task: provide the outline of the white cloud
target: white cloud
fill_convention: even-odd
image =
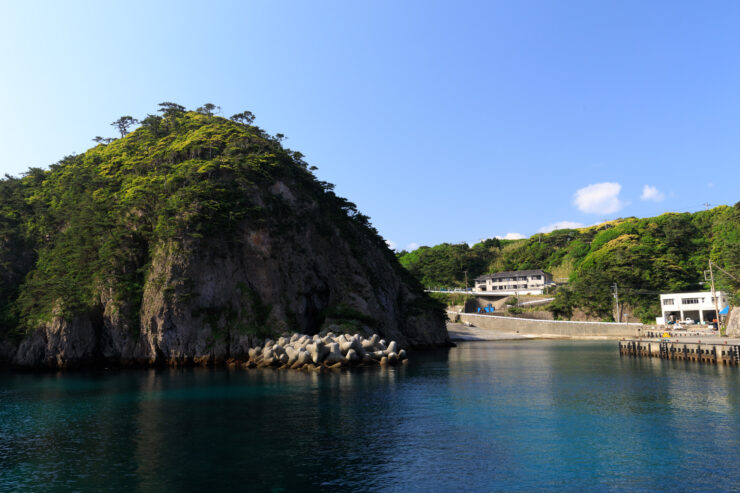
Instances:
[[[395,251],[397,249],[397,245],[394,241],[390,240],[386,240],[386,243],[390,249]]]
[[[407,251],[412,251],[418,249],[420,245],[418,243],[412,242],[407,245],[406,248]]]
[[[616,212],[622,209],[626,204],[619,199],[619,194],[621,190],[621,184],[614,182],[607,182],[603,183],[592,184],[578,190],[574,195],[574,205],[583,212],[598,214],[608,214]]]
[[[656,187],[648,185],[644,185],[641,197],[641,200],[646,201],[662,202],[665,198],[665,194],[659,191]]]
[[[546,226],[544,226],[538,230],[539,233],[549,233],[555,230],[562,229],[570,229],[581,228],[585,226],[584,224],[578,222],[568,221],[560,221]]]
[[[512,240],[523,239],[526,237],[525,236],[519,233],[514,232],[510,232],[503,236],[496,236],[496,238],[501,239]]]

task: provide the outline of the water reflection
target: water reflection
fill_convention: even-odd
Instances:
[[[185,369],[39,375],[0,375],[0,490],[44,489],[160,491],[240,488],[250,490],[469,490],[565,488],[678,489],[734,486],[740,477],[740,467],[723,459],[740,453],[739,371],[735,368],[695,365],[652,359],[621,358],[613,342],[531,341],[465,343],[454,349],[413,355],[414,362],[406,367],[363,369],[326,374],[285,371],[244,371]],[[691,474],[701,464],[702,475]]]

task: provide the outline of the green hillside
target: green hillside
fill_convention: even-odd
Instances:
[[[40,327],[93,327],[93,347],[108,344],[111,354],[125,354],[132,359],[148,357],[154,346],[150,341],[165,328],[206,333],[209,339],[190,353],[205,354],[219,340],[235,340],[241,333],[264,335],[283,330],[318,331],[322,324],[337,323],[406,331],[411,342],[427,343],[422,330],[414,333],[416,317],[438,316],[439,323],[419,322],[419,326],[439,328],[440,338],[445,339],[440,306],[427,297],[353,203],[336,195],[331,184],[317,180],[301,154],[282,146],[283,135],[271,136],[253,123],[254,116],[247,111],[227,119],[213,114],[213,104],[191,112],[174,103],[162,103],[158,115],[148,115],[132,133],[127,130],[140,122],[125,116],[113,123],[122,138],[94,140],[99,144],[82,154],[66,157],[46,170],[33,168],[23,176],[0,179],[0,336],[19,341]]]
[[[693,213],[667,213],[657,217],[621,219],[586,228],[560,230],[507,243],[491,240],[471,246],[445,244],[399,253],[400,262],[426,286],[464,286],[464,269],[470,280],[481,274],[503,270],[543,269],[552,273],[556,279],[568,280],[567,285],[559,289],[552,309],[558,317],[568,318],[577,307],[591,316],[608,319],[612,316],[613,299],[610,285],[617,283],[621,299],[633,307],[634,314],[647,322],[660,313],[656,294],[662,292],[709,289],[703,282],[709,259],[740,279],[740,202],[734,206],[721,206],[710,210]],[[718,287],[737,294],[740,285],[730,277],[720,272],[716,275]]]
[[[265,220],[266,211],[249,207],[248,196],[239,192],[245,184],[288,173],[305,176],[304,183],[309,187],[314,180],[299,157],[282,148],[278,140],[256,127],[213,116],[210,111],[188,112],[178,104],[164,103],[161,107],[162,115],[148,115],[137,130],[129,134],[125,124],[120,139],[96,139],[100,144],[81,155],[68,156],[46,170],[32,168],[22,178],[6,177],[0,184],[0,242],[3,246],[0,268],[0,330],[26,333],[57,316],[71,317],[100,303],[100,289],[109,288],[125,316],[135,321],[154,245],[168,244],[178,245],[229,229],[243,219]]]

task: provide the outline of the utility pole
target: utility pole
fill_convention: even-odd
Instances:
[[[466,293],[468,289],[468,281],[467,277],[468,271],[466,270],[464,271],[465,275],[465,289]]]
[[[709,209],[711,205],[710,203],[706,202],[705,203],[701,204],[705,206],[706,210],[710,210]]]
[[[613,294],[616,301],[616,308],[617,322],[621,322],[621,317],[619,305],[618,291],[618,287],[616,281],[612,286],[613,290]]]
[[[715,285],[714,281],[712,265],[712,261],[709,259],[709,266],[711,282],[711,289],[712,297],[714,302],[715,310],[715,316],[717,321],[717,325],[718,335],[720,332],[720,321],[717,297],[715,291]]]

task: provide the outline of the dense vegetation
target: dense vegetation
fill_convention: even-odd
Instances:
[[[445,243],[431,247],[423,246],[411,252],[403,251],[398,254],[401,264],[426,287],[465,287],[466,271],[469,284],[476,277],[488,269],[493,259],[497,258],[502,245],[507,240],[489,239],[470,247],[466,244],[453,244]]]
[[[629,218],[616,220],[588,228],[559,230],[525,239],[505,243],[491,240],[471,246],[443,244],[398,254],[401,263],[426,286],[463,286],[465,269],[470,280],[483,273],[504,270],[543,269],[553,273],[555,278],[568,279],[568,284],[559,290],[551,308],[558,317],[569,318],[577,308],[594,317],[609,319],[613,316],[613,283],[617,284],[621,300],[631,306],[634,314],[647,322],[659,314],[658,293],[665,292],[709,289],[703,275],[710,260],[733,276],[740,278],[740,202],[733,207],[725,206],[695,213],[669,213],[653,218]],[[717,287],[733,293],[738,302],[740,283],[720,270],[715,270]]]
[[[7,176],[0,183],[0,334],[20,336],[55,317],[72,317],[79,313],[100,310],[102,293],[113,299],[121,313],[135,327],[154,248],[182,248],[216,235],[225,238],[241,221],[257,224],[269,222],[279,231],[291,232],[311,218],[282,214],[285,204],[279,199],[255,206],[249,192],[256,187],[266,187],[285,176],[299,187],[290,192],[309,196],[318,207],[302,214],[323,216],[323,223],[340,229],[349,242],[355,234],[370,239],[382,248],[397,271],[418,286],[397,261],[377,232],[351,202],[334,194],[333,185],[317,180],[301,154],[282,146],[283,135],[271,136],[254,124],[254,116],[246,111],[227,119],[213,114],[217,107],[208,103],[194,112],[174,103],[161,103],[158,115],[149,115],[140,122],[127,115],[112,123],[122,138],[114,139],[94,138],[98,145],[80,155],[68,156],[46,170],[33,168],[19,178]],[[128,130],[140,123],[134,132]]]

